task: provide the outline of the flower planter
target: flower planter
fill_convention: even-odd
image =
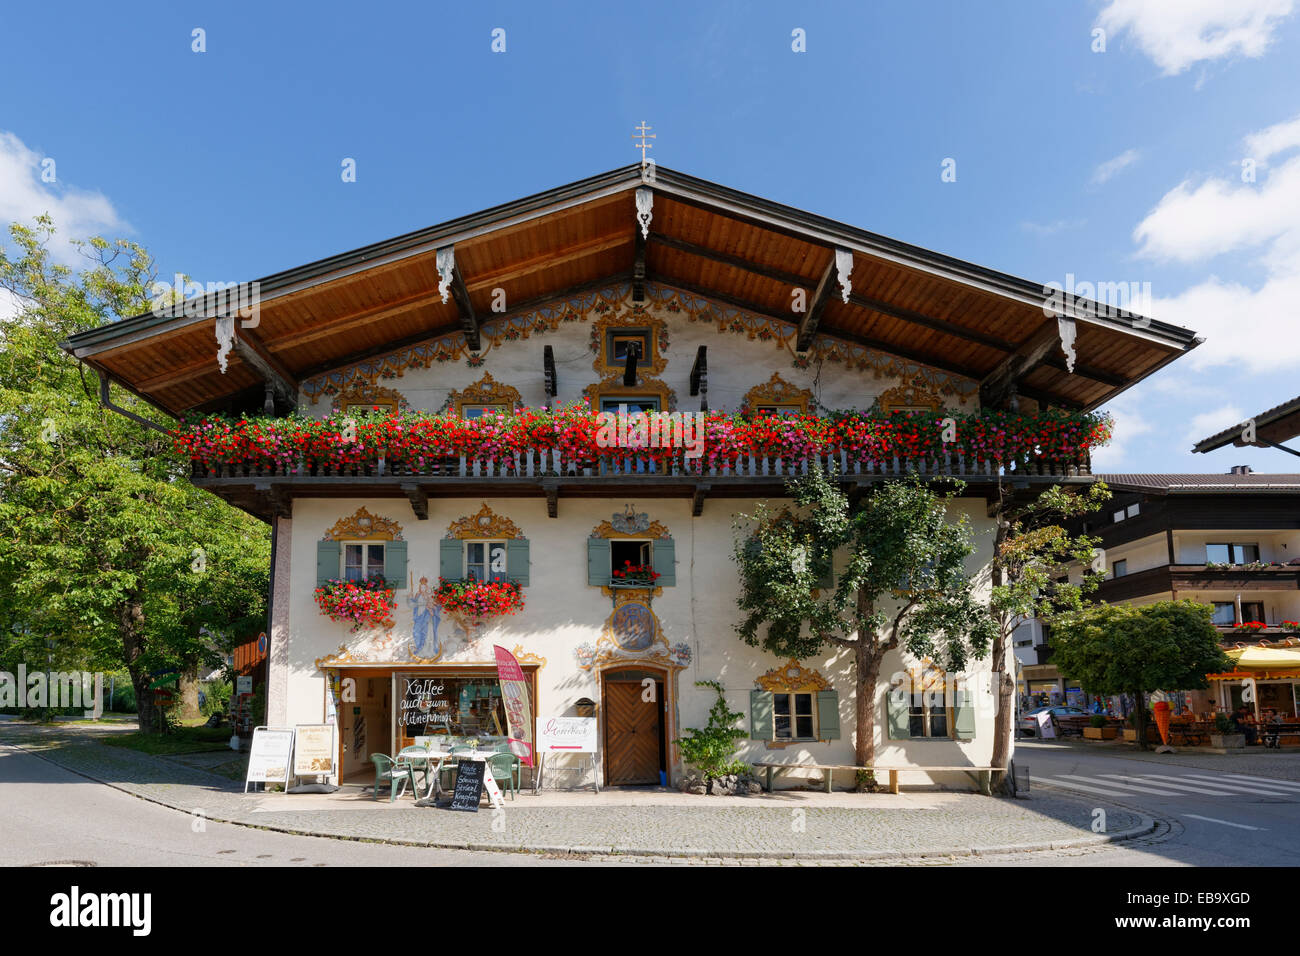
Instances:
[[[1223,749],[1245,749],[1245,734],[1210,734],[1211,745],[1216,748]]]
[[[1085,739],[1106,740],[1117,739],[1119,728],[1107,726],[1105,727],[1089,727],[1083,728],[1083,735]]]

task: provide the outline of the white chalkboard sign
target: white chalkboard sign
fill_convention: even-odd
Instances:
[[[245,793],[251,783],[279,783],[288,788],[294,739],[294,730],[285,728],[271,728],[260,726],[254,729],[246,776]]]

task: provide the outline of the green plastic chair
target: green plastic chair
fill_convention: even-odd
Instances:
[[[516,798],[518,793],[521,774],[521,760],[515,755],[507,750],[498,752],[487,759],[487,763],[499,785],[504,781],[504,789],[510,789],[512,800]]]
[[[378,800],[381,784],[387,782],[390,787],[390,802],[394,802],[397,796],[405,790],[406,784],[409,780],[413,793],[417,793],[413,771],[410,765],[401,765],[395,762],[392,757],[384,754],[374,753],[370,758],[375,767],[374,799]]]
[[[448,763],[445,757],[443,761],[440,765],[439,770],[443,776],[441,781],[443,789],[450,789],[448,782],[449,775],[454,779],[454,775],[456,771],[457,762]],[[451,746],[448,751],[448,755],[454,755],[459,753],[470,752],[476,749],[472,744],[461,743]]]
[[[428,754],[429,748],[421,745],[412,745],[403,748],[397,755],[396,760],[399,765],[404,766],[409,762],[413,771],[421,775],[421,787],[427,788],[429,771],[428,760],[417,763],[410,762],[403,759],[406,755],[411,753]]]

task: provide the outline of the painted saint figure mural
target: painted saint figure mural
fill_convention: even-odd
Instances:
[[[429,658],[441,657],[441,645],[438,635],[441,609],[429,587],[428,578],[421,576],[418,589],[412,589],[411,596],[408,600],[412,607],[413,617],[412,646],[415,656]],[[425,651],[425,644],[429,642],[429,650]]]

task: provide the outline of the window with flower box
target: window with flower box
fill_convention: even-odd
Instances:
[[[528,540],[523,538],[500,540],[454,539],[443,539],[440,543],[440,577],[447,580],[509,580],[524,586],[529,585],[530,565]]]
[[[630,586],[653,587],[675,586],[675,544],[672,538],[646,539],[618,538],[614,539],[592,538],[588,542],[588,584],[596,586]]]
[[[468,419],[475,419],[490,414],[498,414],[503,415],[510,414],[512,410],[511,406],[504,404],[466,404],[461,407],[461,416]]]
[[[351,582],[385,578],[385,543],[351,542],[342,542],[343,569],[342,579]]]
[[[317,543],[317,588],[337,579],[352,582],[382,579],[392,588],[401,589],[407,587],[407,542],[396,540],[388,541],[322,540]]]

